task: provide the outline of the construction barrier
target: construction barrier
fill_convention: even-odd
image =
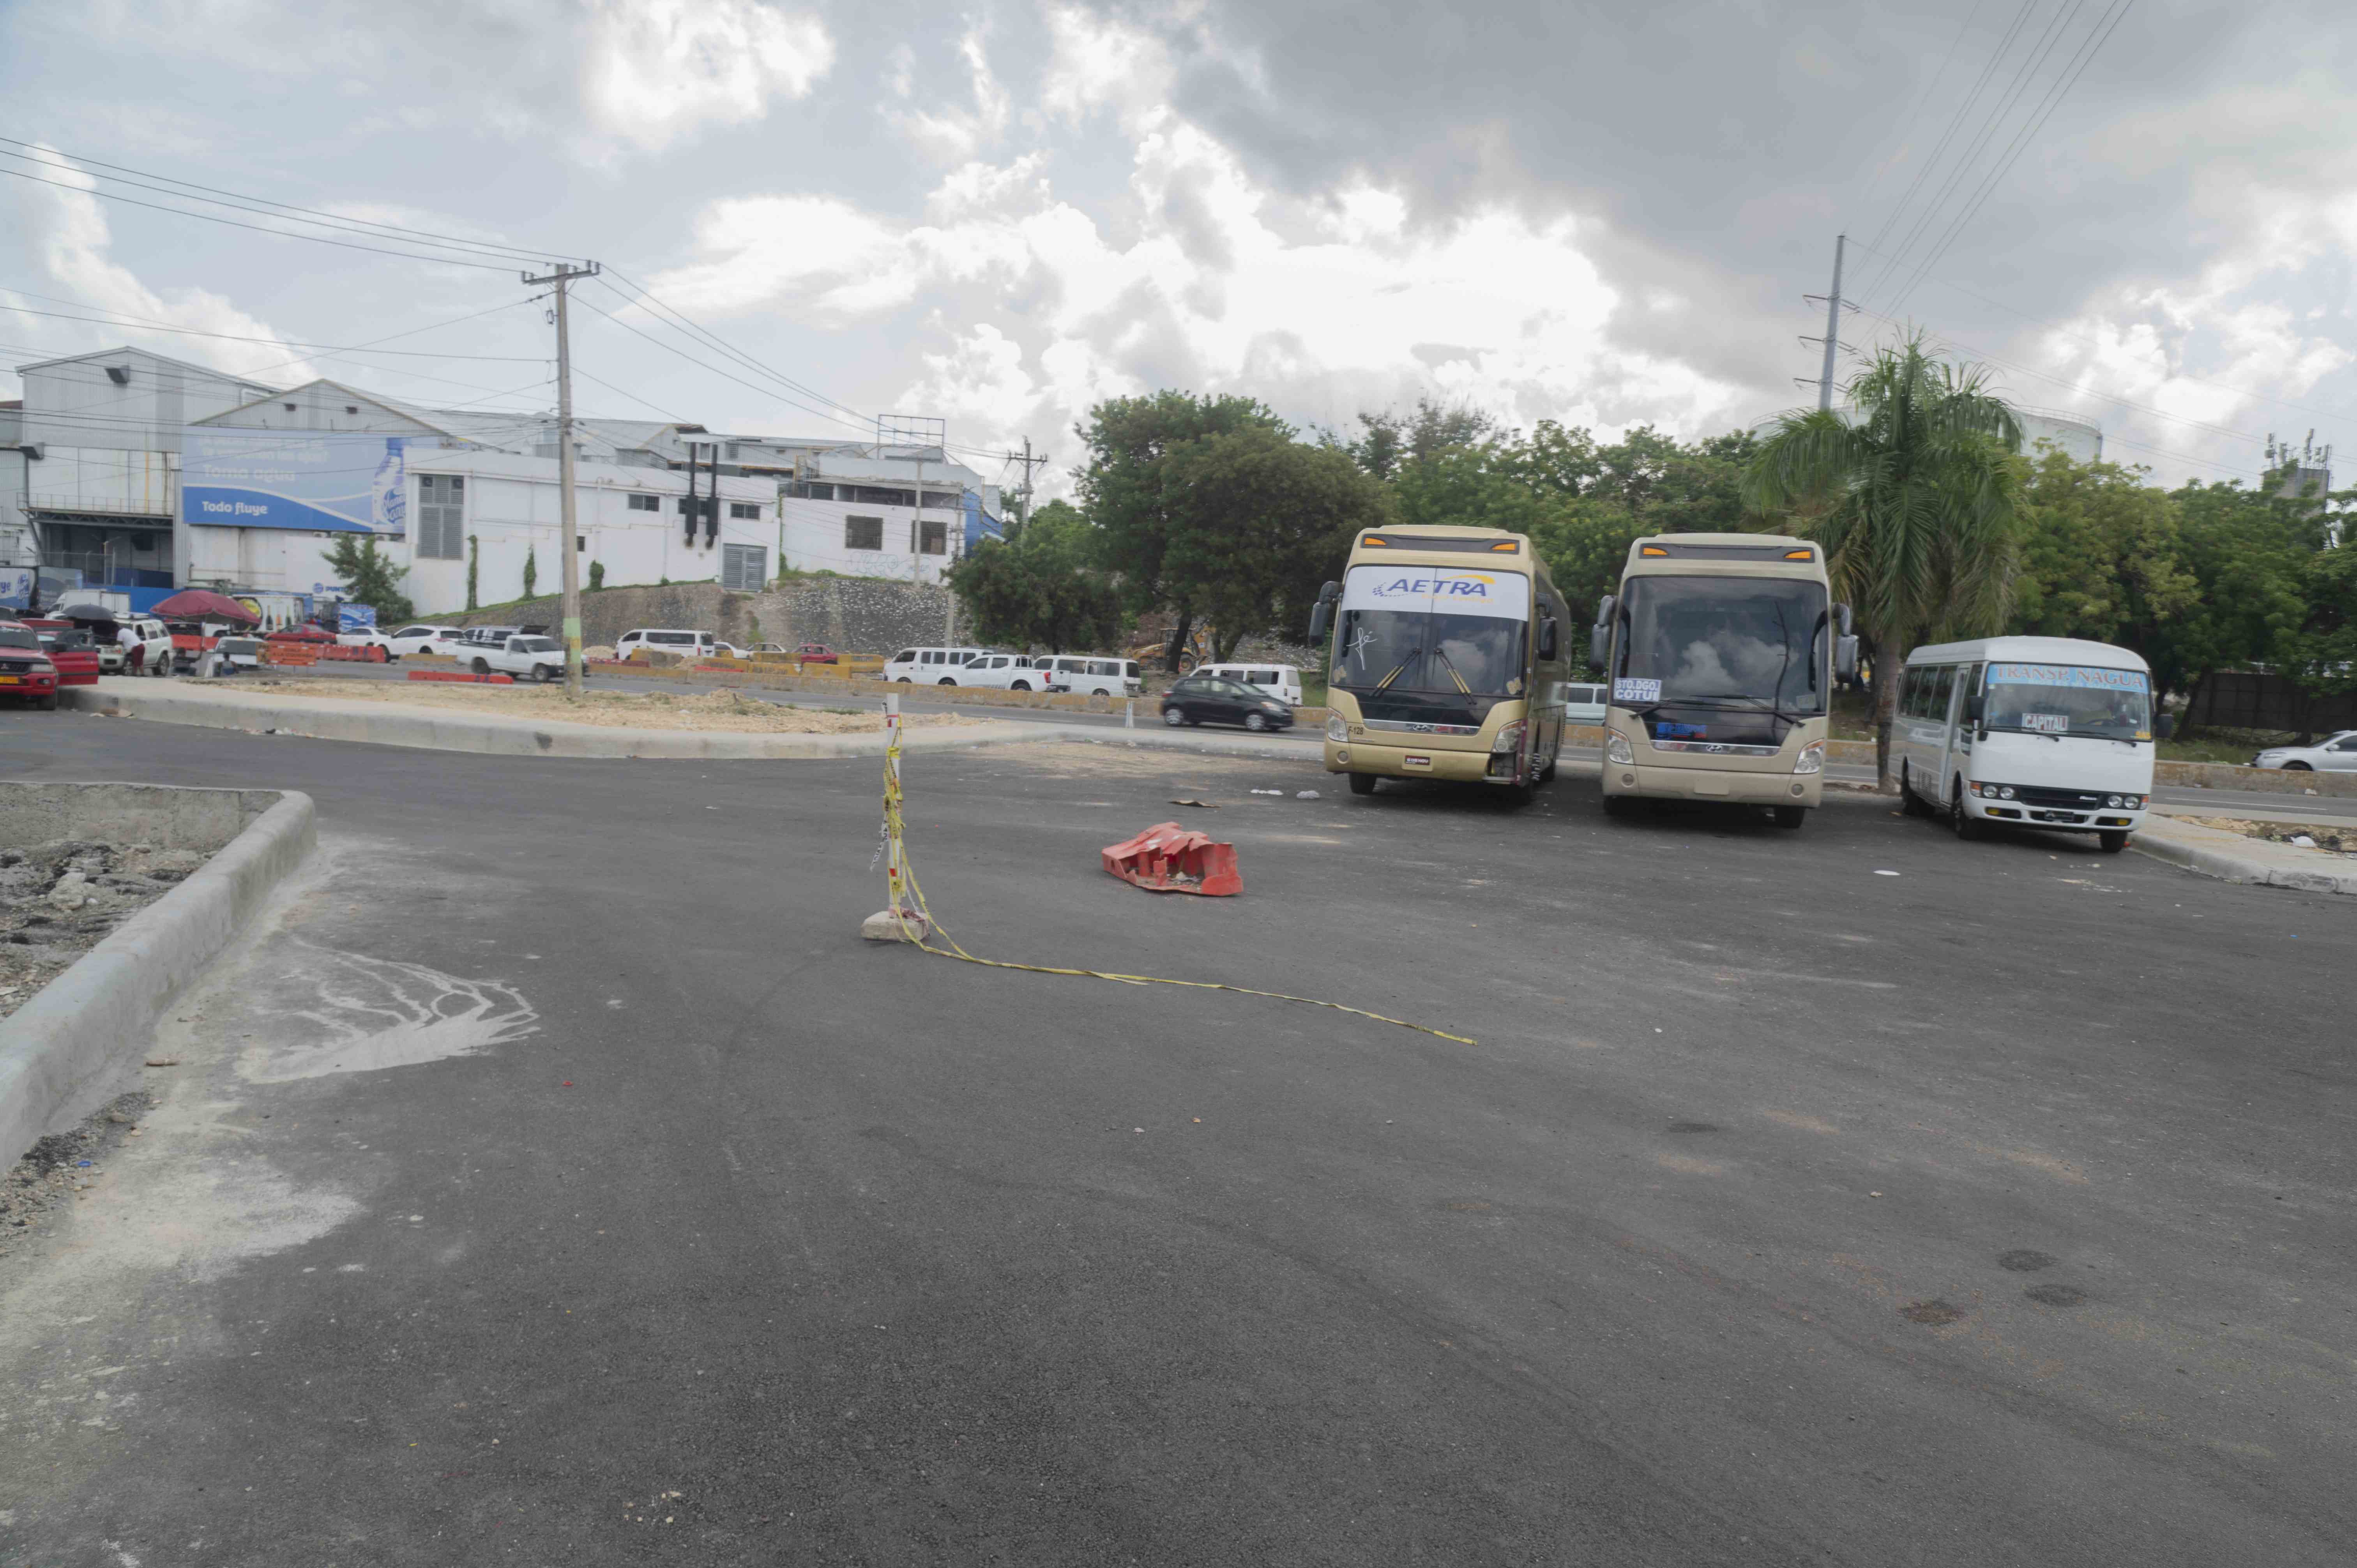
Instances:
[[[338,645],[318,647],[318,655],[325,660],[382,663],[388,660],[388,650],[380,645],[350,646]]]
[[[303,667],[314,665],[319,660],[320,645],[305,642],[276,642],[264,640],[261,658],[265,665],[283,667]]]
[[[504,673],[476,674],[470,672],[449,671],[412,671],[404,677],[410,681],[514,685],[514,677]]]

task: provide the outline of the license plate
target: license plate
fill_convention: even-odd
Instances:
[[[1432,765],[1432,758],[1427,755],[1408,754],[1402,758],[1405,767],[1417,768],[1429,768]]]
[[[22,683],[22,678],[13,674],[0,675],[0,685],[15,685]]]

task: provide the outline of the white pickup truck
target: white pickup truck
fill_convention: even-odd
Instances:
[[[504,672],[520,679],[529,679],[544,682],[561,679],[565,673],[565,650],[560,641],[545,636],[509,636],[501,644],[471,646],[461,654],[474,674]]]

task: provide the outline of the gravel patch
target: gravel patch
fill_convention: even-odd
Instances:
[[[2225,817],[2180,815],[2174,820],[2295,847],[2310,848],[2344,854],[2357,854],[2357,829],[2345,824],[2287,822]]]
[[[25,1241],[47,1233],[55,1211],[96,1185],[107,1157],[127,1138],[139,1136],[138,1122],[155,1101],[145,1090],[122,1095],[72,1131],[45,1136],[0,1179],[0,1257],[6,1257]]]
[[[316,679],[303,682],[238,682],[237,690],[286,697],[370,702],[439,708],[611,727],[743,733],[847,734],[880,732],[880,712],[875,709],[844,712],[784,706],[748,697],[730,687],[691,694],[589,690],[576,701],[557,686],[507,686],[439,682]],[[992,722],[947,714],[909,713],[903,719],[909,729],[980,725]]]
[[[70,839],[0,849],[0,1018],[13,1014],[53,978],[136,912],[200,867],[210,856],[199,851],[158,849],[146,843],[118,844]]]

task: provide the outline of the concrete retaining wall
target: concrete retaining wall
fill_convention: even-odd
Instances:
[[[179,992],[241,933],[281,880],[299,865],[316,843],[316,812],[311,798],[297,792],[198,789],[123,784],[0,784],[0,797],[23,794],[31,803],[0,805],[0,823],[27,825],[45,837],[101,837],[218,849],[207,865],[134,916],[0,1025],[0,1166],[15,1162],[44,1133],[70,1123],[104,1101],[117,1075],[127,1071],[149,1044],[156,1020]],[[210,843],[172,841],[170,833],[209,834],[231,829]]]
[[[944,587],[864,578],[797,579],[751,594],[725,591],[713,582],[608,588],[581,596],[585,645],[611,646],[626,629],[647,627],[705,629],[732,643],[822,641],[842,651],[888,654],[910,644],[940,644],[952,596]],[[468,625],[559,624],[562,601],[553,595],[491,611],[425,618]]]

